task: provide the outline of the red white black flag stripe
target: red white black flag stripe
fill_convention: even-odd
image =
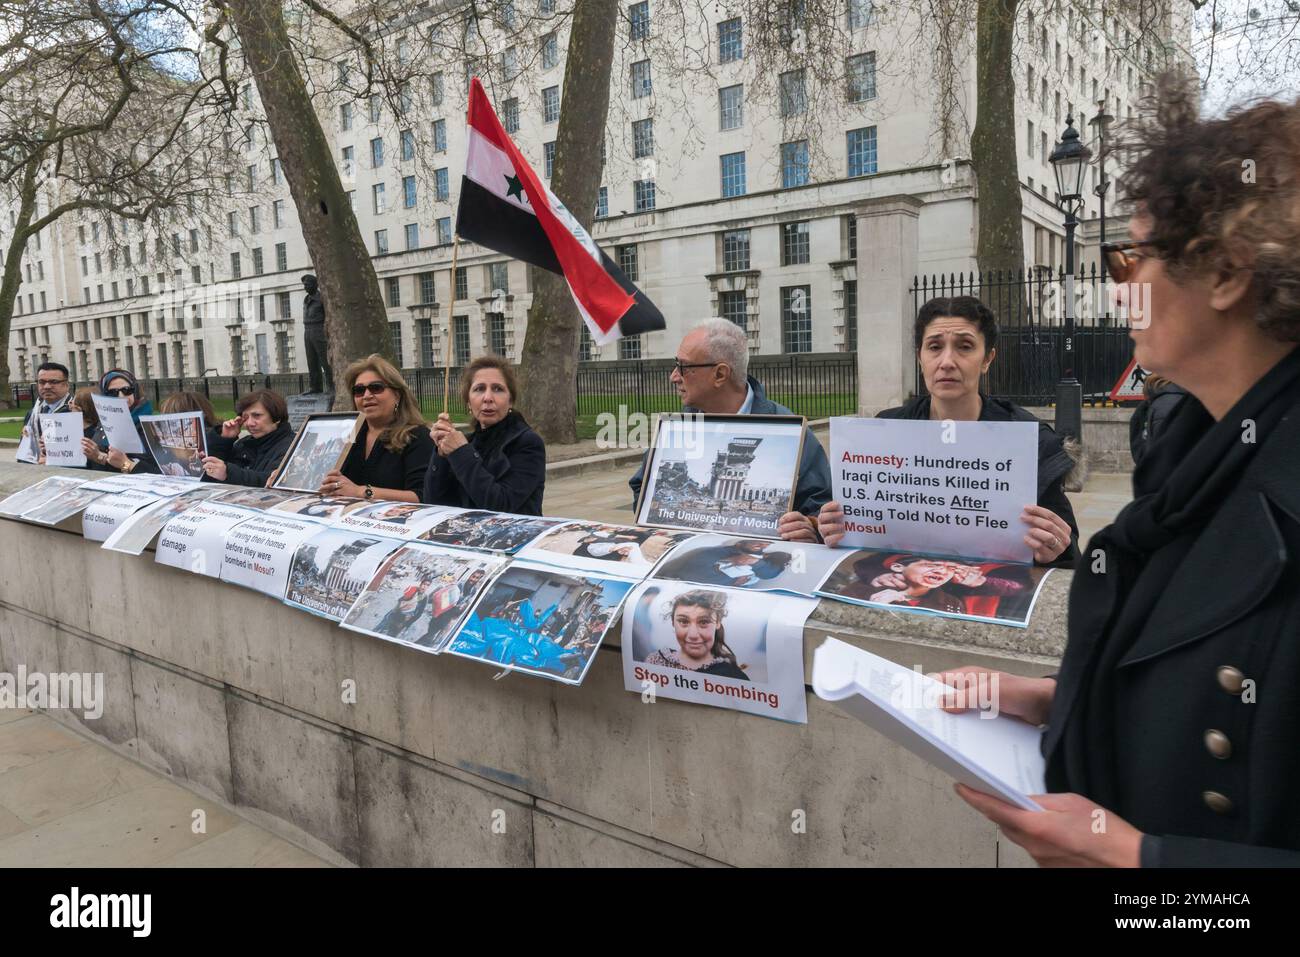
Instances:
[[[537,176],[503,128],[477,78],[472,79],[468,117],[468,153],[457,213],[457,232],[461,237],[563,276],[592,337],[598,344],[667,327],[663,315],[594,242],[586,231]]]

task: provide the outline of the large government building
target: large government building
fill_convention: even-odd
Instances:
[[[584,360],[670,356],[683,329],[706,316],[724,316],[745,328],[755,354],[885,350],[889,370],[903,362],[899,348],[913,274],[973,270],[977,209],[968,145],[975,117],[974,21],[938,26],[897,3],[875,10],[869,0],[846,0],[835,32],[841,44],[835,64],[797,51],[821,49],[794,30],[789,63],[774,62],[767,39],[726,1],[701,6],[643,0],[624,5],[617,35],[606,142],[590,146],[605,158],[593,236],[663,311],[668,329],[596,349],[584,335]],[[530,296],[527,268],[473,244],[461,244],[458,275],[449,274],[456,207],[465,152],[466,80],[473,71],[482,77],[504,124],[543,177],[550,174],[564,82],[568,23],[562,0],[523,0],[501,6],[495,21],[455,26],[456,3],[407,4],[401,16],[363,28],[373,43],[413,77],[393,95],[361,95],[361,61],[310,13],[289,23],[313,49],[315,103],[383,289],[394,348],[405,367],[438,365],[448,332],[457,364],[485,350],[519,359]],[[83,381],[122,365],[144,378],[303,370],[301,275],[313,269],[252,83],[245,83],[229,149],[238,171],[225,182],[226,209],[157,229],[99,218],[64,217],[28,244],[8,357],[14,381],[29,380],[42,360],[62,361]],[[1063,260],[1063,230],[1048,156],[1071,114],[1086,142],[1096,136],[1094,113],[1129,118],[1153,74],[1174,62],[1188,62],[1189,23],[1177,8],[1155,28],[1139,28],[1099,2],[1022,2],[1013,67],[1026,266],[1058,267]],[[1088,196],[1081,241],[1095,232],[1099,200]],[[0,240],[14,215],[0,210]]]

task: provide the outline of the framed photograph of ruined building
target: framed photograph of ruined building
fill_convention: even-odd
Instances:
[[[740,536],[777,539],[780,517],[791,509],[798,478],[805,424],[802,416],[681,414],[660,415],[646,466],[637,512],[637,524],[653,527],[679,528]]]
[[[326,474],[341,466],[351,447],[362,421],[360,412],[310,414],[297,433],[269,487],[316,494]]]

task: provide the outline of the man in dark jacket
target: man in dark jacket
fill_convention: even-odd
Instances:
[[[210,437],[208,454],[204,459],[204,479],[254,487],[264,487],[273,471],[278,468],[295,435],[288,422],[287,406],[283,397],[271,390],[257,390],[240,398],[236,405],[236,417],[223,423],[220,437]],[[241,429],[247,429],[248,435],[238,439]]]
[[[793,415],[789,409],[767,398],[761,384],[747,373],[748,343],[744,332],[728,320],[714,319],[703,322],[684,337],[677,351],[677,364],[670,376],[682,400],[684,413]],[[781,537],[788,540],[818,542],[815,519],[820,507],[831,500],[831,471],[825,452],[810,430],[806,428],[792,511],[782,516],[778,527]],[[639,499],[649,452],[629,482],[633,495],[633,508]]]
[[[1183,388],[1160,376],[1150,375],[1144,381],[1144,400],[1134,412],[1130,420],[1130,450],[1135,465],[1141,461],[1153,441],[1162,433],[1165,422],[1187,393]]]
[[[28,448],[28,438],[30,433],[35,433],[39,438],[38,419],[34,419],[35,415],[67,412],[71,394],[71,386],[68,369],[60,363],[47,362],[38,366],[36,382],[38,400],[25,415],[22,431],[24,449]],[[37,455],[36,446],[31,444],[30,449],[33,456]],[[18,462],[25,462],[24,458],[19,458]]]

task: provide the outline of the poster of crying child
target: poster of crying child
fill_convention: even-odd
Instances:
[[[816,594],[856,604],[1025,627],[1050,568],[1033,563],[1036,556],[1043,559],[1025,539],[1031,528],[1021,519],[1024,509],[1038,500],[1038,422],[969,422],[835,418],[831,422],[831,459],[835,498],[844,508],[845,535],[840,545],[864,546],[843,556],[820,583]],[[1071,547],[1062,522],[1060,536],[1050,541]]]

